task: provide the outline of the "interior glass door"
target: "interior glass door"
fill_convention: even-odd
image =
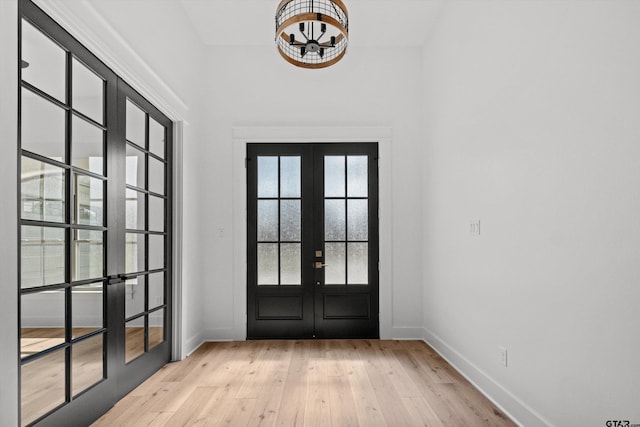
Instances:
[[[20,410],[22,426],[88,425],[109,409],[114,403],[170,360],[171,324],[171,122],[30,1],[19,1],[20,17],[20,158],[19,280],[20,344]]]
[[[312,338],[378,337],[379,333],[378,315],[377,143],[364,144],[249,144],[247,156],[248,252],[247,288],[248,338]]]
[[[108,259],[105,248],[111,230],[106,214],[106,191],[112,184],[106,159],[107,141],[114,137],[114,125],[107,120],[107,106],[115,103],[115,90],[106,83],[115,80],[113,73],[71,39],[55,40],[52,35],[58,28],[37,9],[25,1],[21,6],[20,143],[21,147],[20,166],[20,329],[21,425],[43,422],[51,413],[70,414],[73,406],[79,420],[84,418],[86,405],[92,405],[96,411],[113,405],[114,385],[110,380],[108,361],[114,345],[108,334],[109,313],[106,307],[107,285],[106,276]]]

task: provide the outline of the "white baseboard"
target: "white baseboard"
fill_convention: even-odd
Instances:
[[[423,329],[422,339],[483,394],[514,421],[520,426],[533,427],[552,427],[551,423],[535,411],[492,378],[439,337],[426,329]]]
[[[423,328],[415,327],[391,327],[391,337],[385,337],[381,335],[381,339],[404,340],[423,340]]]

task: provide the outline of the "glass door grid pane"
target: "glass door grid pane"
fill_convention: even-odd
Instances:
[[[301,162],[301,156],[258,156],[257,215],[257,285],[262,286],[268,285],[297,286],[302,286],[301,256],[302,246]]]
[[[126,222],[125,253],[126,273],[136,273],[126,282],[125,303],[125,362],[130,363],[155,347],[165,341],[164,321],[166,314],[166,303],[164,295],[165,272],[167,268],[165,255],[166,239],[166,211],[168,207],[166,201],[166,128],[153,119],[148,112],[129,99],[126,99],[126,137],[127,141],[126,158]],[[162,277],[159,290],[158,277]],[[157,294],[162,291],[161,301]],[[150,281],[152,275],[154,280]]]
[[[324,160],[324,231],[325,269],[325,285],[369,285],[368,272],[368,215],[369,211],[368,184],[368,156],[345,156],[325,155]]]
[[[21,176],[21,243],[20,248],[21,270],[19,287],[21,318],[21,408],[23,425],[36,420],[58,405],[71,401],[79,393],[101,381],[105,375],[103,345],[105,333],[103,318],[105,278],[103,240],[106,231],[103,212],[103,195],[106,190],[104,151],[106,128],[99,123],[77,111],[84,86],[77,84],[73,73],[93,72],[80,63],[72,68],[73,55],[22,18],[22,58],[30,64],[21,70]],[[102,109],[105,103],[104,82],[94,74],[102,87],[93,103]],[[53,365],[57,366],[55,375],[51,375]]]

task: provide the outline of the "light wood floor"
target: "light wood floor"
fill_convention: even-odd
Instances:
[[[338,340],[314,341],[254,341],[205,344],[184,361],[169,364],[119,402],[92,426],[96,427],[113,426],[297,426],[390,426],[516,426],[513,422],[484,397],[422,341]]]

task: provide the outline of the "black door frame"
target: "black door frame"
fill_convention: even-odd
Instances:
[[[379,204],[378,143],[364,142],[332,143],[327,142],[271,143],[247,142],[246,149],[247,179],[246,183],[247,233],[246,248],[247,264],[246,301],[247,339],[282,338],[380,338],[379,309],[380,305],[379,272],[380,241],[379,230]],[[316,268],[311,269],[306,264],[311,264],[312,260],[324,262],[324,257],[318,258],[315,252],[324,241],[324,228],[314,226],[315,216],[320,215],[318,207],[323,205],[324,154],[347,155],[369,155],[368,181],[376,186],[369,196],[370,246],[369,285],[324,286],[324,271]],[[257,286],[257,269],[249,267],[256,263],[257,241],[252,236],[257,236],[257,187],[251,183],[257,182],[257,165],[253,164],[259,155],[270,156],[300,155],[302,160],[301,170],[310,169],[315,172],[307,180],[302,179],[302,193],[308,196],[302,198],[302,261],[306,265],[302,269],[302,286]],[[364,316],[345,318],[326,316],[323,311],[326,297],[366,298],[370,311]],[[282,304],[288,305],[287,300],[302,299],[299,315],[292,300],[292,311],[284,323],[275,318],[261,317],[258,307],[259,298],[277,297],[282,299]],[[356,325],[361,329],[355,334],[347,332]],[[315,286],[321,282],[323,286]]]

